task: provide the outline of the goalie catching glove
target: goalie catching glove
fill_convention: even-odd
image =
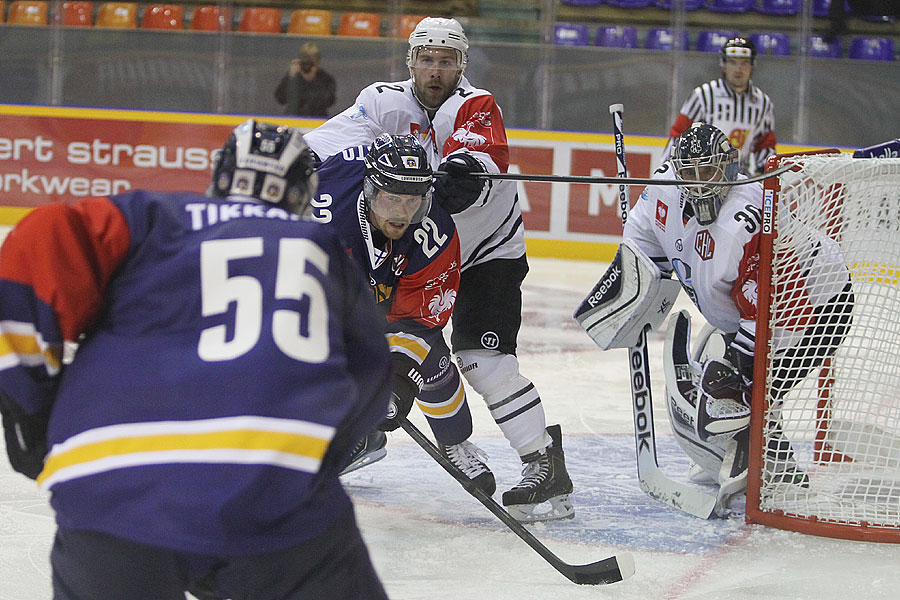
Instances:
[[[433,186],[433,195],[438,204],[450,214],[456,214],[468,208],[477,201],[487,183],[486,179],[473,177],[471,173],[483,173],[487,171],[480,161],[470,154],[465,152],[458,152],[448,157],[438,168],[447,175],[435,178]]]
[[[400,422],[408,416],[415,398],[421,390],[424,381],[415,362],[407,356],[394,352],[392,356],[393,367],[392,382],[392,391],[387,414],[385,420],[377,427],[382,431],[393,431],[400,427]]]

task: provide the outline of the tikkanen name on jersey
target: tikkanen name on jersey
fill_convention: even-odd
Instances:
[[[197,230],[220,223],[232,220],[246,218],[260,218],[299,221],[301,216],[288,212],[282,208],[249,202],[225,203],[211,201],[204,203],[190,203],[185,205],[185,210],[190,214],[192,230]]]

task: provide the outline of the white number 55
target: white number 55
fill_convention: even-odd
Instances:
[[[209,362],[231,360],[251,350],[260,339],[263,317],[263,289],[259,279],[249,275],[228,276],[228,265],[230,261],[259,257],[263,255],[263,239],[259,237],[212,240],[201,243],[201,299],[203,317],[226,313],[231,302],[235,302],[234,333],[232,339],[227,340],[226,325],[216,325],[201,331],[197,353],[201,359]],[[295,310],[280,309],[273,312],[271,336],[276,346],[289,357],[302,362],[321,363],[328,359],[330,348],[328,329],[328,308],[324,290],[318,280],[306,271],[308,262],[327,275],[329,263],[328,255],[310,240],[289,238],[280,240],[274,295],[275,299],[297,299],[308,298],[308,309],[305,315]],[[305,334],[301,327],[305,319]]]

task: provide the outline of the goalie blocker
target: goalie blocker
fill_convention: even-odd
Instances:
[[[653,331],[662,324],[672,307],[681,287],[677,281],[663,277],[660,271],[648,256],[628,239],[621,243],[609,268],[574,313],[574,318],[601,349],[628,348],[636,345],[641,334],[648,325]]]

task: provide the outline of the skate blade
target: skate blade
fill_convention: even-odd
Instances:
[[[554,497],[543,503],[531,504],[512,505],[506,506],[507,511],[517,520],[524,523],[531,523],[557,520],[570,519],[574,518],[574,509],[567,493],[559,496]]]
[[[342,476],[354,471],[370,465],[382,459],[386,456],[386,448],[383,447],[375,451],[366,454],[356,460],[347,466],[338,476]]]

